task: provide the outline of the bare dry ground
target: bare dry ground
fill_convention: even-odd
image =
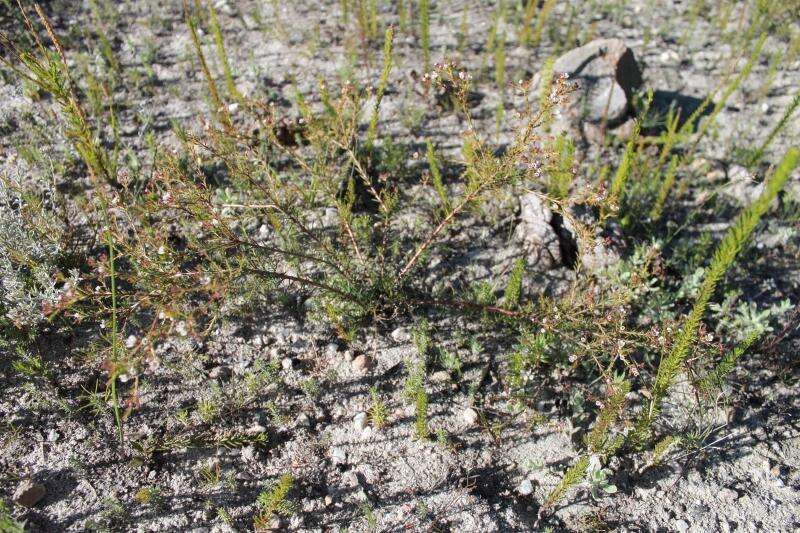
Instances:
[[[107,376],[91,351],[98,332],[44,326],[32,346],[46,364],[46,377],[21,375],[5,352],[0,363],[0,496],[27,531],[252,531],[258,495],[287,473],[294,479],[288,499],[294,511],[269,522],[278,531],[352,531],[792,531],[800,528],[800,447],[796,307],[800,292],[798,216],[773,213],[760,227],[717,300],[736,290],[756,307],[731,319],[711,313],[707,329],[729,331],[765,324],[771,336],[738,365],[717,402],[700,403],[684,374],[671,392],[657,433],[685,438],[658,466],[642,455],[615,457],[606,466],[617,493],[594,495],[584,483],[544,517],[542,503],[579,452],[597,400],[590,386],[553,367],[522,410],[508,392],[502,357],[518,342],[478,316],[427,311],[361,326],[354,338],[344,341],[301,309],[269,304],[238,307],[203,336],[190,332],[158,343],[137,377],[138,403],[124,423],[123,444],[103,393]],[[724,2],[556,2],[537,48],[519,44],[519,3],[508,1],[501,21],[496,2],[431,1],[431,61],[453,59],[474,77],[475,124],[500,147],[516,134],[513,120],[497,120],[498,104],[512,118],[519,103],[496,84],[497,55],[486,48],[489,34],[505,34],[505,76],[508,81],[530,79],[547,60],[594,38],[619,38],[632,49],[656,105],[696,106],[738,72],[751,51],[738,47],[753,8],[748,2],[733,6],[723,26]],[[130,1],[118,2],[47,2],[44,7],[67,46],[76,70],[95,68],[102,27],[126,77],[115,90],[121,136],[145,168],[153,158],[153,146],[178,147],[173,124],[201,132],[210,101],[195,58],[180,2]],[[345,26],[340,2],[215,1],[238,90],[291,112],[298,91],[318,105],[320,82],[333,86],[348,78],[375,84],[381,69],[381,42],[361,43],[354,10]],[[667,249],[702,262],[753,188],[732,176],[741,150],[758,146],[789,106],[800,85],[798,13],[790,8],[778,29],[767,37],[759,60],[716,117],[718,126],[701,143],[675,200],[694,216],[675,219],[680,236],[663,241]],[[525,246],[518,237],[520,212],[517,195],[500,195],[458,223],[445,245],[433,251],[427,275],[434,285],[464,292],[485,281],[497,292]],[[422,173],[427,140],[447,159],[459,157],[464,120],[433,105],[418,80],[425,70],[417,19],[412,14],[407,31],[397,31],[393,68],[380,118],[382,130],[407,149],[409,173]],[[7,73],[0,84],[0,156],[3,174],[39,175],[36,164],[65,149],[50,131],[49,102],[31,98],[30,89]],[[427,377],[429,439],[416,438],[414,403],[405,396],[406,362],[421,356],[411,336],[425,313],[437,354],[454,356],[459,366],[438,362]],[[586,273],[558,264],[529,266],[522,285],[526,295],[559,295]],[[610,136],[603,144],[576,136],[583,167],[617,159],[624,142]],[[792,121],[767,149],[757,179],[798,140],[799,127]],[[47,489],[43,498],[29,508],[12,502],[19,484],[28,477]],[[800,174],[794,173],[780,202],[800,206]],[[378,2],[381,24],[400,24],[396,2]],[[23,33],[8,4],[0,2],[3,32]],[[378,429],[369,417],[377,396],[386,407],[385,425]],[[222,77],[210,34],[202,37],[214,73]],[[410,208],[402,214],[410,229],[421,214]],[[410,178],[403,186],[414,195],[424,187]],[[757,315],[788,300],[782,313]],[[664,312],[667,317],[685,309],[685,301]],[[644,402],[643,391],[634,389],[630,402]],[[132,346],[141,340],[137,331],[127,331]]]

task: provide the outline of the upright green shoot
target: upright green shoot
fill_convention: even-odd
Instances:
[[[549,508],[560,501],[566,495],[570,488],[579,483],[585,478],[589,463],[589,457],[585,455],[579,458],[565,473],[563,477],[556,487],[551,491],[545,500],[542,508]]]
[[[622,445],[622,436],[620,435],[616,438],[610,438],[610,430],[619,417],[625,404],[627,395],[630,391],[631,386],[629,381],[620,381],[613,384],[611,392],[604,401],[604,404],[596,420],[592,429],[586,437],[586,443],[591,453],[608,456],[614,453]]]
[[[413,0],[398,0],[397,3],[398,20],[399,28],[401,32],[405,32],[408,27],[408,10],[412,1]],[[409,5],[407,7],[407,1]]]
[[[421,356],[421,360],[416,362],[412,361],[406,361],[407,375],[404,386],[404,394],[409,401],[413,402],[415,411],[415,432],[418,438],[425,439],[429,438],[428,417],[428,395],[425,388],[426,374],[426,365],[424,356]]]
[[[615,212],[618,212],[628,180],[632,170],[633,162],[637,152],[637,145],[641,123],[637,120],[634,127],[634,130],[628,142],[618,169],[611,182],[605,208]]]
[[[430,59],[430,23],[429,0],[420,0],[419,5],[420,29],[421,42],[423,54],[423,67],[425,72],[429,71],[431,66]]]
[[[427,439],[429,436],[429,431],[427,419],[428,417],[428,398],[423,376],[423,379],[416,389],[415,400],[415,429],[417,437],[421,439]]]
[[[528,0],[525,9],[521,22],[521,26],[518,38],[521,45],[525,47],[529,45],[531,37],[532,25],[533,18],[536,13],[537,4],[537,0]]]
[[[100,49],[104,58],[113,72],[118,73],[120,69],[119,61],[118,61],[108,38],[107,32],[101,16],[101,11],[95,0],[90,0],[89,5],[98,30],[98,37],[100,41]]]
[[[661,184],[655,201],[649,213],[649,218],[654,222],[660,220],[666,201],[675,182],[679,160],[679,156],[673,156],[670,161]]]
[[[427,144],[427,159],[430,171],[431,180],[440,199],[444,216],[447,216],[451,210],[451,204],[446,190],[444,186],[439,165],[436,156],[432,142],[428,139]]]
[[[66,136],[87,167],[92,181],[103,180],[113,185],[117,185],[116,174],[112,166],[112,159],[101,142],[99,134],[92,129],[89,118],[78,95],[77,85],[72,77],[64,49],[50,22],[37,3],[34,8],[48,36],[52,42],[53,50],[45,46],[22,4],[18,1],[18,9],[23,18],[25,29],[36,45],[34,51],[22,50],[4,35],[0,33],[0,46],[7,51],[9,55],[0,55],[0,61],[21,77],[52,96],[66,123]],[[15,58],[21,66],[14,63],[9,58]]]
[[[726,353],[716,366],[700,381],[699,388],[704,391],[709,391],[715,386],[721,385],[724,378],[728,374],[733,370],[737,361],[753,346],[760,336],[760,332],[755,331],[746,338],[733,349]]]
[[[219,61],[222,66],[226,81],[227,89],[230,96],[235,100],[240,102],[244,102],[244,98],[237,88],[226,50],[224,44],[223,36],[216,11],[210,2],[209,7],[210,24],[214,39]]]
[[[558,200],[566,200],[569,194],[569,190],[574,176],[573,171],[575,147],[573,141],[563,134],[557,136],[553,141],[551,151],[556,157],[554,163],[547,168],[547,187],[548,193],[554,198]]]
[[[538,47],[541,41],[542,35],[550,15],[556,4],[557,0],[545,0],[538,14],[537,23],[531,44],[534,48]]]
[[[297,508],[296,504],[287,498],[294,484],[294,477],[290,474],[283,474],[277,483],[274,484],[271,488],[263,490],[257,497],[256,504],[259,509],[258,513],[255,518],[254,522],[257,529],[265,529],[270,527],[270,521],[274,516],[278,515],[286,517],[290,516],[295,512]]]
[[[778,122],[769,133],[762,143],[750,156],[746,162],[746,166],[753,167],[759,163],[763,157],[765,152],[779,133],[784,130],[789,123],[790,119],[800,105],[800,93],[797,93],[786,109]]]
[[[109,252],[109,271],[111,291],[112,316],[111,321],[111,336],[112,362],[110,376],[110,393],[112,398],[114,415],[116,424],[118,430],[120,442],[123,442],[124,438],[122,423],[122,419],[120,411],[119,398],[116,387],[119,372],[118,368],[119,358],[118,350],[120,345],[118,327],[117,304],[116,270],[115,265],[116,260],[115,253],[115,247],[111,235],[107,234],[107,245]]]
[[[766,183],[763,192],[753,204],[741,213],[718,246],[707,270],[693,307],[686,319],[670,351],[662,357],[651,391],[649,406],[642,413],[631,436],[633,444],[640,447],[647,442],[653,420],[660,413],[662,403],[671,385],[691,351],[698,334],[702,318],[716,287],[732,264],[738,254],[800,160],[800,149],[791,148]]]
[[[614,438],[610,438],[610,430],[619,417],[625,404],[627,395],[630,390],[630,381],[623,380],[614,382],[612,389],[595,421],[594,426],[585,439],[588,450],[565,473],[562,479],[546,498],[543,508],[548,509],[562,499],[567,493],[569,489],[584,480],[589,470],[591,457],[606,458],[614,454],[622,446],[624,439],[622,435],[618,435]]]
[[[366,141],[367,150],[371,152],[376,137],[380,106],[387,86],[392,67],[392,59],[394,31],[392,27],[388,27],[385,34],[383,53],[383,68],[375,97],[376,99],[369,125]]]
[[[188,3],[188,0],[183,0],[185,21],[190,32],[191,39],[197,58],[206,81],[209,94],[213,108],[212,112],[228,130],[232,130],[233,126],[229,115],[218,90],[205,58],[197,29],[197,22]]]
[[[519,258],[514,264],[505,290],[503,299],[505,307],[509,309],[514,309],[518,307],[522,292],[522,284],[526,263],[524,258]]]
[[[494,64],[495,82],[502,99],[505,94],[506,76],[506,56],[505,54],[506,38],[504,33],[500,33],[495,44],[494,57]]]

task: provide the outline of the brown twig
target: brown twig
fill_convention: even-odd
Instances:
[[[262,269],[252,268],[247,268],[242,271],[249,274],[259,275],[283,280],[290,281],[315,287],[331,293],[353,303],[362,304],[363,302],[354,296],[332,286],[306,278],[299,277],[284,273]]]

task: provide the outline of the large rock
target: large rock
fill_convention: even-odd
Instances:
[[[528,264],[541,269],[550,269],[559,267],[564,264],[561,242],[554,226],[555,215],[538,194],[532,193],[526,193],[519,198],[520,208],[520,222],[516,230],[518,239],[522,241],[525,247]]]
[[[617,263],[620,258],[619,250],[622,246],[621,230],[617,227],[598,229],[596,234],[588,235],[586,230],[596,226],[596,218],[588,209],[572,208],[569,217],[564,218],[560,213],[552,211],[540,194],[528,193],[519,197],[520,209],[520,222],[516,229],[516,238],[523,243],[527,262],[531,266],[544,270],[563,267],[574,268],[579,264],[587,271],[596,273]]]
[[[596,227],[596,219],[585,210],[583,213],[572,212],[573,218],[564,219],[564,229],[576,239],[580,264],[582,268],[589,272],[597,273],[618,263],[621,257],[619,251],[623,246],[622,232],[619,224],[614,221],[608,223],[605,228]],[[583,224],[585,228],[595,227],[595,235],[585,235],[583,239],[578,239],[573,236],[579,233],[576,229],[575,224]]]
[[[554,63],[553,70],[555,75],[566,74],[578,87],[566,108],[561,110],[560,118],[553,126],[562,130],[587,124],[598,126],[603,125],[612,128],[622,125],[631,117],[631,102],[634,94],[643,84],[642,75],[631,49],[620,39],[598,39],[570,51],[559,57]]]

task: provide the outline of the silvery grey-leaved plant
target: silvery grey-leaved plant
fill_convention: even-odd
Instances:
[[[12,324],[18,328],[30,328],[41,322],[45,317],[44,308],[56,305],[65,292],[78,282],[78,271],[71,271],[65,279],[60,279],[57,262],[64,252],[62,241],[65,230],[64,225],[48,212],[47,206],[52,203],[53,191],[47,189],[40,198],[45,200],[34,205],[20,192],[19,183],[4,177],[0,182],[0,321]]]

